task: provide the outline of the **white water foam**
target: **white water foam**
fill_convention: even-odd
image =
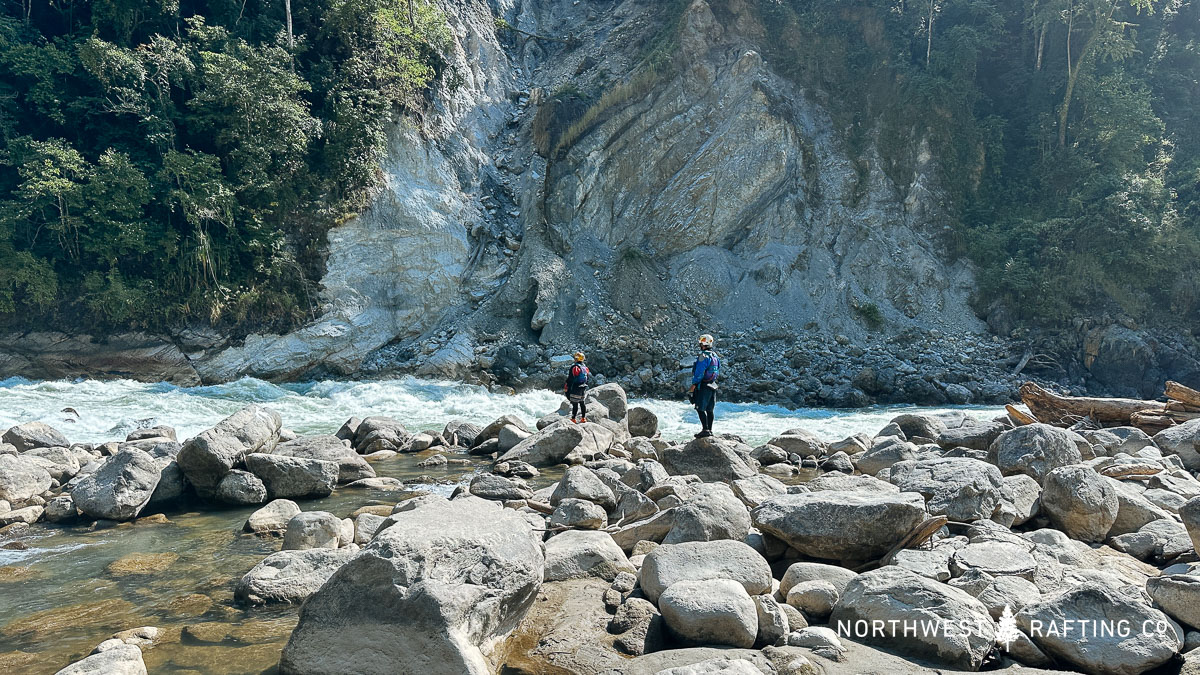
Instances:
[[[278,385],[249,377],[223,385],[183,388],[164,383],[144,383],[127,380],[33,381],[15,378],[0,382],[0,430],[27,421],[43,421],[62,431],[72,442],[98,442],[122,439],[133,429],[161,424],[173,425],[181,440],[197,434],[249,403],[260,403],[279,411],[285,426],[301,434],[332,433],[350,416],[386,415],[397,419],[412,429],[440,431],[447,421],[460,418],[483,425],[504,414],[514,414],[530,423],[557,410],[562,398],[554,391],[534,391],[511,395],[493,393],[480,386],[407,377],[381,381],[327,381]],[[939,412],[949,408],[918,408],[914,406],[892,406],[844,410],[812,408],[794,410],[759,404],[717,403],[715,431],[737,434],[756,445],[789,428],[802,427],[827,440],[837,440],[863,431],[872,435],[896,415],[906,411]],[[681,400],[635,399],[629,404],[644,406],[658,415],[663,436],[670,439],[684,439],[699,429],[695,411]],[[990,418],[1004,411],[1000,407],[958,407],[979,418]],[[63,412],[69,407],[78,413]]]

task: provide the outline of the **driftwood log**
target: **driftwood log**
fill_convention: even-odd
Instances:
[[[1164,403],[1134,399],[1062,396],[1049,391],[1032,382],[1027,382],[1020,387],[1021,399],[1038,421],[1059,426],[1069,426],[1080,420],[1089,418],[1103,426],[1125,426],[1138,423],[1133,421],[1134,414],[1144,414],[1154,416],[1166,416],[1168,420],[1181,413],[1168,412]]]
[[[1007,413],[1016,426],[1023,426],[1035,423],[1038,421],[1035,417],[1021,411],[1012,405],[1010,404],[1005,406]]]
[[[1172,401],[1187,407],[1200,411],[1200,391],[1191,388],[1174,381],[1167,381],[1165,387],[1165,396]],[[1170,403],[1168,403],[1168,409],[1170,409]]]

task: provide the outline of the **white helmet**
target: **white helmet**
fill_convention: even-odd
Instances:
[[[698,339],[700,346],[706,348],[710,348],[713,346],[714,340],[713,336],[709,334],[702,334]]]

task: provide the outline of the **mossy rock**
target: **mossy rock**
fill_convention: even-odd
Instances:
[[[109,574],[114,576],[143,575],[156,574],[168,568],[178,560],[178,554],[169,553],[136,553],[125,556],[113,562],[106,568]]]

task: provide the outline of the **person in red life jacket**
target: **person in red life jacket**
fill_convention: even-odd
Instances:
[[[573,356],[574,362],[568,371],[563,387],[564,393],[572,406],[571,421],[577,423],[586,423],[586,401],[585,401],[590,373],[585,363],[585,355],[581,352],[576,352]]]
[[[716,381],[719,374],[720,357],[713,349],[714,338],[707,333],[698,338],[700,352],[693,366],[692,384],[689,393],[693,404],[696,409],[703,429],[694,436],[697,438],[712,437],[717,386]]]

